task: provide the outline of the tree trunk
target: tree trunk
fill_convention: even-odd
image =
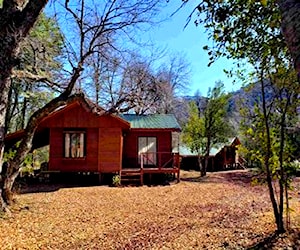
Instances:
[[[261,85],[262,103],[263,109],[263,113],[265,126],[266,138],[266,154],[264,160],[267,176],[267,183],[269,191],[269,194],[273,209],[273,211],[277,227],[277,233],[281,233],[285,231],[283,221],[283,214],[279,212],[272,181],[272,176],[270,168],[270,159],[272,155],[271,146],[271,139],[269,123],[267,110],[265,92],[265,80],[263,76],[263,74],[262,73],[260,79]]]
[[[4,141],[6,133],[6,118],[9,102],[8,98],[11,86],[11,80],[12,70],[18,63],[18,58],[19,46],[23,38],[26,37],[36,21],[40,13],[45,6],[48,0],[30,0],[10,1],[3,1],[2,8],[0,8],[0,87],[0,162],[0,166],[3,166]],[[6,211],[6,206],[9,204],[12,185],[18,173],[18,169],[14,169],[14,171],[9,171],[9,169],[5,175],[1,170],[0,181],[0,202],[2,210]]]
[[[209,158],[206,154],[205,157],[205,161],[203,171],[203,175],[201,176],[206,176],[206,174],[208,166],[208,158]]]
[[[3,192],[3,198],[6,204],[11,205],[13,200],[13,194],[12,189],[15,181],[19,173],[19,171],[15,171],[14,173],[6,177],[4,181]]]
[[[278,3],[282,14],[281,27],[282,32],[284,36],[289,49],[293,58],[295,67],[299,74],[300,74],[300,5],[299,0],[279,0]]]
[[[280,127],[280,149],[279,153],[280,173],[280,177],[279,181],[280,187],[280,213],[283,218],[283,216],[284,210],[283,212],[284,202],[284,196],[285,194],[286,208],[286,227],[288,230],[289,224],[289,218],[290,214],[289,207],[288,186],[288,175],[284,169],[284,150],[285,144],[286,138],[285,140],[286,123],[288,108],[291,103],[291,98],[292,100],[293,93],[288,93],[285,98],[286,98],[286,102],[283,109],[281,111],[282,113]]]
[[[202,158],[200,154],[198,152],[198,162],[200,173],[201,178],[203,175],[204,177],[203,172],[203,167],[204,167],[202,163]]]
[[[3,63],[1,62],[5,59],[2,60],[2,58],[1,54],[5,52],[0,48],[0,73],[1,71],[0,78],[0,94],[1,92],[0,99],[0,167],[1,170],[3,163],[4,145],[4,141],[6,133],[6,117],[8,106],[8,98],[11,85],[11,82],[9,77],[12,71],[12,66],[11,68],[4,66],[5,62]]]
[[[26,97],[23,98],[23,103],[21,111],[21,119],[20,124],[21,122],[20,126],[20,129],[24,129],[25,127],[26,115],[28,100],[28,98]],[[29,90],[29,83],[26,83],[25,92],[26,94]]]
[[[278,227],[277,228],[279,232],[285,232],[283,221],[283,216],[284,210],[283,212],[284,204],[284,189],[285,185],[283,184],[287,181],[286,178],[283,163],[284,144],[285,140],[285,120],[286,114],[284,111],[284,114],[282,114],[281,126],[280,131],[280,150],[279,155],[280,171],[279,176],[280,174],[279,181],[279,216],[280,224],[282,224],[282,226]]]
[[[10,122],[16,109],[17,105],[18,93],[16,90],[14,93],[14,98],[13,95],[13,87],[11,84],[11,87],[9,91],[8,100],[8,108],[6,112],[5,125],[5,131],[6,133],[10,130],[11,126],[11,122]],[[0,166],[0,174],[1,172],[1,164]],[[12,99],[16,100],[13,103]]]
[[[208,167],[209,155],[210,149],[211,139],[210,134],[208,134],[207,139],[206,149],[205,160],[204,168],[202,169],[204,169],[203,172],[203,176],[206,176],[207,169]]]

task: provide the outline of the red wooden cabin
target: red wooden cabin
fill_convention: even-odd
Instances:
[[[104,174],[120,174],[124,180],[129,176],[138,176],[142,184],[144,174],[169,173],[177,174],[177,178],[179,178],[179,157],[178,153],[174,153],[174,142],[176,133],[180,132],[180,127],[173,115],[149,115],[145,116],[127,115],[120,116],[108,113],[103,109],[89,101],[83,95],[78,95],[73,102],[57,110],[43,120],[38,127],[33,140],[33,149],[45,145],[49,145],[49,155],[48,172],[85,172],[98,174],[101,180]],[[6,138],[6,148],[10,147],[18,140],[22,138],[24,131],[20,131],[10,134]]]
[[[228,139],[228,142],[224,144],[219,144],[219,148],[211,148],[209,156],[208,167],[207,171],[220,171],[228,169],[241,168],[245,168],[246,161],[240,156],[238,151],[238,147],[241,143],[238,137],[232,139]],[[181,165],[183,169],[191,169],[199,170],[198,157],[197,153],[190,151],[188,147],[182,146],[180,148],[180,154],[182,158]],[[202,156],[202,164],[205,164],[204,156]]]
[[[224,170],[228,168],[245,168],[245,160],[239,155],[238,151],[238,147],[241,143],[237,136],[231,140],[229,145],[224,145],[217,153],[214,158],[214,169],[217,170]]]

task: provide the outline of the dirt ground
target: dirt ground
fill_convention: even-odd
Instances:
[[[293,183],[294,189],[290,191],[291,220],[290,232],[279,236],[274,235],[275,226],[267,189],[265,185],[254,185],[252,181],[252,173],[245,170],[214,173],[208,173],[208,177],[200,178],[198,172],[181,171],[181,183],[162,186],[122,187],[96,186],[86,187],[65,187],[61,185],[47,184],[39,185],[22,190],[22,194],[16,195],[16,204],[13,208],[11,217],[4,215],[0,216],[0,249],[300,249],[300,181],[299,176]]]

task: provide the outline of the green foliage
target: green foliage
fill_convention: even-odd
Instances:
[[[288,173],[289,176],[293,176],[297,175],[297,177],[300,173],[300,161],[298,160],[294,160],[296,161],[291,162],[287,164],[286,164],[285,168],[287,173]]]
[[[40,148],[36,149],[33,151],[32,156],[33,160],[32,165],[34,169],[38,169],[40,168],[42,163],[50,161],[49,160],[49,146],[47,146]]]
[[[222,82],[216,82],[215,86],[211,89],[209,89],[208,96],[208,101],[204,112],[205,128],[205,137],[211,141],[211,146],[221,143],[226,142],[232,134],[231,128],[229,124],[226,120],[227,109],[229,96],[224,93],[224,86]]]
[[[114,175],[112,178],[112,186],[117,187],[121,185],[121,179],[120,175]]]
[[[214,62],[216,58],[223,56],[234,59],[245,61],[252,66],[251,76],[261,85],[261,94],[262,100],[257,100],[255,107],[249,112],[242,111],[248,117],[243,124],[244,135],[248,143],[246,153],[251,159],[259,163],[261,170],[266,171],[266,177],[278,231],[283,233],[283,195],[289,180],[287,167],[291,161],[292,155],[290,143],[287,139],[287,127],[293,126],[299,104],[298,98],[300,91],[296,78],[296,74],[291,63],[291,58],[280,30],[281,15],[278,6],[278,1],[272,0],[250,1],[236,0],[230,1],[220,0],[204,0],[197,6],[198,14],[195,24],[204,23],[204,27],[208,30],[210,38],[214,41],[213,47],[207,49],[210,56],[210,63]],[[277,179],[280,188],[278,200],[275,194],[272,179]],[[252,81],[250,76],[245,78]]]
[[[205,147],[204,128],[204,121],[203,117],[200,117],[199,113],[198,108],[195,102],[190,102],[189,105],[189,119],[183,129],[183,135],[182,139],[185,144],[193,151],[191,152],[196,152],[201,155],[202,154],[204,154]]]
[[[27,174],[32,174],[34,170],[38,169],[41,167],[41,163],[50,161],[49,160],[49,148],[47,145],[46,147],[40,148],[36,150],[35,150],[31,153],[27,154],[23,162],[21,167],[21,171],[22,175]],[[20,142],[17,142],[14,148],[10,148],[9,151],[4,153],[4,162],[7,162],[11,160],[15,157],[18,146],[19,148]]]
[[[224,87],[221,82],[217,82],[214,88],[209,90],[206,104],[204,110],[200,110],[200,109],[195,102],[191,102],[189,108],[189,119],[183,129],[183,141],[193,152],[197,152],[199,155],[208,154],[211,148],[219,143],[226,142],[231,135],[231,132],[229,124],[226,120],[226,114],[228,102],[228,96],[223,92]]]
[[[214,42],[212,47],[205,46],[210,56],[211,63],[220,56],[224,56],[240,60],[244,58],[252,64],[256,64],[258,58],[267,55],[273,55],[273,59],[277,60],[282,53],[286,53],[286,46],[280,31],[280,13],[277,4],[275,0],[269,1],[255,1],[233,0],[235,1],[204,0],[198,5],[197,10],[199,13],[196,18],[195,23],[204,25],[208,32],[210,37]]]
[[[58,25],[54,18],[48,17],[44,14],[41,14],[38,19],[35,25],[31,31],[29,35],[24,41],[22,45],[21,64],[21,69],[24,69],[34,73],[35,72],[43,76],[47,76],[50,80],[53,79],[55,71],[61,69],[61,62],[59,58],[62,54],[63,50],[63,37],[61,33]]]
[[[54,97],[56,91],[59,86],[52,83],[61,80],[61,76],[60,72],[62,68],[63,42],[63,38],[58,25],[54,18],[41,14],[38,19],[38,20],[28,36],[22,41],[19,57],[20,62],[15,68],[15,76],[13,79],[9,100],[10,102],[6,119],[6,126],[9,132],[24,128],[29,116],[35,111]]]
[[[283,67],[279,67],[276,73],[270,75],[270,80],[265,82],[266,87],[265,92],[268,96],[266,108],[267,108],[267,117],[264,117],[261,100],[258,99],[255,104],[253,110],[248,110],[244,107],[241,111],[241,114],[244,118],[241,127],[242,132],[244,136],[243,141],[244,146],[243,153],[247,159],[258,164],[263,170],[265,162],[265,157],[269,149],[271,153],[269,161],[273,177],[277,178],[278,170],[280,167],[280,154],[285,163],[289,163],[295,159],[299,149],[295,143],[294,136],[289,132],[288,127],[293,128],[298,121],[297,112],[297,107],[299,107],[299,100],[297,97],[300,92],[299,85],[293,70],[285,69]],[[267,118],[269,129],[269,139],[271,142],[271,148],[268,148],[267,141],[266,126],[265,124]],[[283,129],[283,135],[281,135]],[[281,151],[282,144],[283,146]]]
[[[19,141],[15,144],[15,148],[10,148],[9,151],[4,153],[4,157],[3,158],[4,162],[6,162],[13,159],[16,153],[16,149],[19,147],[20,143],[20,141]]]

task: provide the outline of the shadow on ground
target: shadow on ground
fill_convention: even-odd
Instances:
[[[31,193],[54,192],[60,189],[65,188],[87,187],[98,186],[108,186],[112,187],[112,179],[113,175],[102,176],[101,183],[99,179],[99,175],[93,174],[88,175],[84,174],[68,173],[57,173],[49,178],[39,179],[37,175],[29,178],[18,179],[16,183],[14,188],[15,192],[20,194]],[[174,176],[161,174],[163,175],[158,175],[149,179],[149,176],[144,176],[144,185],[150,186],[163,186],[170,185],[175,182]],[[135,187],[140,185],[140,182],[133,182],[131,183],[127,183],[117,186],[120,187],[129,187],[133,186]]]
[[[247,248],[245,249],[250,250],[259,250],[280,249],[300,249],[300,229],[293,229],[283,234],[279,234],[275,233],[271,234],[259,242],[254,245]]]
[[[195,172],[194,171],[193,176],[189,176],[189,173],[185,174],[183,175],[185,176],[181,177],[181,181],[193,182],[206,183],[231,183],[238,184],[247,185],[251,183],[255,175],[254,174],[251,170],[228,170],[230,171],[214,172],[208,172],[206,176],[202,177],[199,177],[200,173]]]
[[[67,188],[84,187],[95,186],[99,185],[99,181],[98,177],[92,175],[88,176],[77,175],[73,175],[67,174],[69,175],[58,175],[53,178],[41,180],[38,178],[31,178],[19,179],[15,184],[14,190],[19,194],[32,193],[50,192],[54,192],[62,188]]]

